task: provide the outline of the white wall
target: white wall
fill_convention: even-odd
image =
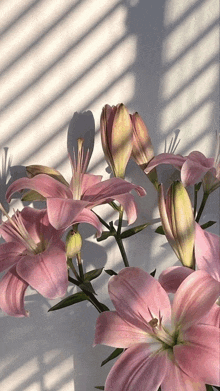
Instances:
[[[4,196],[7,186],[13,179],[24,175],[26,165],[35,163],[51,166],[61,171],[66,178],[70,178],[70,167],[66,152],[67,136],[71,139],[71,120],[75,112],[91,111],[95,120],[95,147],[89,168],[90,172],[101,174],[108,178],[100,144],[99,119],[102,107],[106,104],[125,103],[131,112],[139,111],[148,126],[156,154],[168,149],[172,137],[177,135],[180,141],[177,152],[184,155],[193,150],[199,150],[209,157],[214,156],[218,103],[218,0],[157,0],[153,1],[137,0],[40,0],[0,0],[0,29],[1,33],[0,50],[1,93],[0,108],[0,155],[4,161],[6,152],[11,161],[7,176],[2,163],[0,197],[3,204],[7,208]],[[92,348],[95,322],[97,314],[94,308],[84,303],[48,314],[48,309],[56,302],[45,299],[29,288],[26,297],[26,307],[30,312],[30,318],[15,319],[1,313],[0,326],[1,371],[0,390],[8,391],[92,391],[95,385],[103,385],[112,363],[100,369],[100,362],[113,350],[103,346]],[[131,266],[139,266],[150,272],[157,266],[157,273],[176,262],[175,256],[164,238],[153,233],[157,223],[125,243]],[[111,238],[100,246],[95,240],[93,228],[83,225],[81,231],[84,237],[83,258],[86,270],[96,267],[114,268],[117,272],[122,266],[119,252]],[[127,168],[127,179],[144,186],[149,194],[138,202],[140,214],[136,224],[158,218],[155,189],[132,161]],[[217,218],[218,194],[211,194],[203,217],[204,221]],[[100,299],[111,306],[107,293],[106,285],[108,278],[104,273],[94,284]],[[105,217],[116,219],[109,207],[99,209]],[[19,199],[12,201],[10,208],[23,208]],[[217,234],[219,224],[209,229]]]

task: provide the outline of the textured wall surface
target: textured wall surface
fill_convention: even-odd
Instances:
[[[9,207],[5,200],[5,191],[12,180],[25,175],[25,166],[29,164],[41,164],[57,168],[69,181],[71,172],[67,154],[67,142],[71,146],[74,130],[84,132],[93,127],[93,114],[95,122],[95,146],[88,171],[109,178],[107,166],[103,158],[99,130],[99,120],[102,107],[107,103],[112,105],[123,101],[131,112],[138,111],[148,126],[156,154],[167,151],[172,139],[179,143],[176,152],[185,155],[198,149],[208,157],[214,156],[216,131],[218,124],[218,23],[219,5],[217,0],[157,0],[153,1],[139,0],[0,0],[0,97],[0,184],[0,200],[11,214],[14,208],[22,209],[22,202],[18,199],[13,199]],[[104,346],[92,347],[97,311],[90,305],[83,303],[52,313],[46,312],[56,301],[47,300],[30,288],[26,295],[26,307],[31,317],[16,319],[0,313],[0,377],[0,389],[4,391],[92,391],[96,385],[103,385],[112,363],[100,368],[100,363],[113,350]],[[139,266],[150,272],[156,267],[157,275],[166,267],[176,263],[176,258],[164,237],[154,234],[158,222],[125,243],[130,265]],[[112,239],[99,245],[94,238],[94,229],[84,224],[79,228],[85,240],[82,252],[84,265],[87,271],[97,267],[113,268],[118,272],[122,266],[119,251]],[[139,213],[137,224],[158,219],[156,191],[146,177],[134,163],[130,161],[126,174],[127,179],[146,188],[147,196],[141,199],[137,198]],[[203,222],[216,219],[218,196],[217,192],[211,195],[203,216]],[[113,309],[108,297],[106,287],[108,276],[103,274],[93,285],[102,300]],[[117,219],[108,205],[97,210],[108,220]],[[89,111],[82,122],[75,123],[76,113]],[[209,229],[218,234],[219,224]],[[69,293],[75,292],[70,286]]]

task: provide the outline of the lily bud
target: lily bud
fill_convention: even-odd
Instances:
[[[114,106],[105,105],[102,111],[100,122],[101,136],[103,150],[107,161],[111,168],[113,172],[115,177],[124,178],[126,166],[131,155],[133,142],[132,140],[133,136],[132,137],[133,129],[131,119],[128,111],[126,107],[122,103]]]
[[[170,187],[168,191],[166,201],[165,199],[162,184],[159,189],[159,207],[162,225],[168,241],[179,259],[183,265],[193,269],[195,264],[194,253],[195,224],[191,203],[188,194],[186,190],[181,182],[174,182]]]
[[[150,137],[146,126],[140,115],[136,112],[130,116],[132,121],[133,129],[133,142],[132,157],[143,171],[145,170],[149,162],[154,156],[154,152]],[[147,174],[147,175],[158,191],[158,182],[156,169],[154,168],[151,172]]]
[[[40,165],[30,165],[26,167],[27,176],[30,178],[32,178],[37,175],[41,174],[45,174],[50,176],[69,187],[68,183],[61,174],[60,172],[52,168],[46,166]]]
[[[140,115],[137,112],[133,114],[132,113],[131,117],[133,128],[133,143],[132,156],[133,158],[140,167],[146,168],[146,164],[154,157],[154,153],[153,148],[149,134],[146,126]]]
[[[82,240],[81,236],[79,232],[74,230],[75,229],[71,229],[67,235],[66,240],[66,254],[67,258],[72,258],[78,254],[81,250],[82,244]]]

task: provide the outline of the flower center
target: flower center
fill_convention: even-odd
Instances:
[[[32,238],[29,233],[26,229],[22,220],[21,213],[18,211],[14,212],[14,214],[12,218],[10,217],[1,204],[0,205],[0,209],[3,213],[8,219],[8,221],[4,223],[4,231],[8,233],[10,236],[10,234],[19,238],[19,239],[25,246],[30,253],[38,254],[42,252],[46,249],[47,245],[47,243],[43,238],[40,238],[40,242],[39,243],[35,243],[35,242]]]

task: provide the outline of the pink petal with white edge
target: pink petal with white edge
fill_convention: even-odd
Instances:
[[[122,206],[126,213],[128,222],[128,225],[133,224],[137,218],[137,209],[134,197],[133,195],[128,193],[128,194],[121,195],[115,196],[115,200],[119,202]]]
[[[167,362],[167,356],[165,352],[162,352],[155,355],[152,355],[151,345],[140,343],[142,344],[137,344],[127,349],[120,357],[112,368],[106,380],[105,387],[105,391],[132,391],[136,390],[141,391],[157,391],[166,374]]]
[[[202,165],[190,159],[187,159],[184,163],[181,170],[181,180],[183,184],[185,187],[194,185],[194,184],[199,182],[209,169],[209,168]]]
[[[40,174],[30,179],[28,178],[21,178],[13,182],[9,187],[6,193],[6,198],[8,202],[10,202],[12,194],[20,191],[24,189],[30,189],[36,191],[45,197],[72,198],[72,193],[69,188],[57,180],[45,174]]]
[[[150,327],[147,323],[153,318],[163,318],[163,324],[170,320],[171,313],[170,302],[167,294],[161,286],[158,281],[146,272],[138,268],[132,267],[121,270],[117,276],[113,276],[109,281],[109,295],[119,315],[126,321],[146,332]]]
[[[160,275],[158,279],[159,282],[166,292],[171,293],[175,293],[176,291],[187,276],[188,277],[192,272],[193,274],[193,270],[189,268],[181,266],[173,266],[175,267],[170,267],[164,270]]]
[[[7,269],[19,261],[21,257],[21,253],[25,250],[25,247],[15,242],[11,242],[7,243],[2,243],[0,246],[0,272],[1,272]]]
[[[81,188],[81,194],[84,194],[85,191],[91,187],[97,184],[102,181],[102,177],[101,175],[85,174],[83,176]]]
[[[145,170],[144,170],[147,175],[154,167],[155,167],[161,164],[166,164],[173,165],[177,168],[180,169],[185,161],[186,159],[187,158],[180,155],[176,155],[168,153],[162,153],[153,158],[147,166]]]
[[[195,236],[195,257],[198,268],[206,271],[216,280],[220,281],[220,238],[216,235],[208,232],[202,229],[199,224],[196,223]]]
[[[10,316],[21,317],[27,317],[28,315],[24,308],[24,298],[25,292],[28,286],[28,284],[24,281],[22,279],[17,273],[14,265],[4,276],[0,282],[0,308]]]
[[[66,199],[62,198],[48,198],[47,201],[48,218],[51,225],[58,230],[66,228],[68,228],[77,217],[78,214],[87,206],[88,206],[88,202],[79,200]]]
[[[131,190],[135,190],[141,196],[145,196],[146,192],[142,187],[138,186],[137,186],[122,179],[118,178],[110,178],[91,187],[85,192],[82,198],[83,200],[88,201],[94,206],[100,204],[98,203],[108,202],[109,199],[114,199],[115,196],[118,195],[124,194],[130,192]]]
[[[35,289],[42,295],[47,298],[52,299],[64,296],[66,292],[68,284],[68,277],[67,270],[66,257],[64,248],[59,247],[54,245],[53,247],[49,247],[48,249],[41,253],[36,255],[23,257],[21,261],[17,265],[16,269],[19,276]]]
[[[127,348],[137,343],[143,343],[156,342],[158,346],[158,350],[163,346],[154,339],[154,342],[151,336],[149,338],[148,334],[126,322],[116,313],[118,312],[107,311],[100,314],[97,320],[96,325],[96,329],[95,336],[94,345],[99,344],[103,344],[109,346],[120,348]]]
[[[72,222],[72,224],[81,223],[87,223],[94,226],[97,230],[97,237],[100,237],[102,232],[103,227],[101,223],[97,217],[91,210],[84,208],[77,216]]]
[[[172,314],[173,322],[176,327],[180,326],[182,330],[188,328],[194,324],[199,322],[201,318],[205,316],[212,307],[217,299],[219,295],[220,283],[213,279],[206,271],[198,270],[189,275],[182,283],[179,287],[174,297],[172,308]]]
[[[220,348],[219,344],[220,338],[220,330],[216,327],[204,325],[198,325],[192,327],[183,333],[183,339],[188,342],[184,345],[178,345],[174,346],[174,354],[180,368],[192,378],[208,384],[220,386],[220,377],[219,366]]]
[[[167,360],[167,376],[165,376],[161,385],[161,391],[206,391],[206,388],[204,382],[200,382],[191,378],[185,373],[179,367],[175,362],[174,358]]]

